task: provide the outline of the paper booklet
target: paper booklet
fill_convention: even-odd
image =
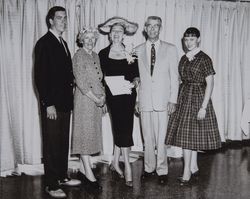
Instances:
[[[132,84],[127,80],[125,80],[124,76],[106,76],[105,79],[106,83],[108,86],[112,94],[113,95],[115,96],[116,95],[131,94],[131,88],[133,88]]]

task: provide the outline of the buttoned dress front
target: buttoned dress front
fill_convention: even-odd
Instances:
[[[76,89],[74,95],[74,104],[72,138],[72,154],[79,154],[88,155],[97,153],[102,150],[102,108],[98,107],[93,100],[92,100],[86,95],[90,90],[98,97],[105,96],[105,91],[102,82],[103,75],[100,67],[100,63],[98,55],[94,52],[92,52],[92,55],[88,54],[82,47],[75,54],[73,58],[73,71],[76,81]]]
[[[172,145],[181,147],[185,149],[196,150],[207,150],[216,149],[221,147],[221,141],[218,128],[216,116],[213,107],[211,99],[210,98],[206,110],[206,115],[204,120],[198,120],[197,117],[198,113],[202,105],[205,93],[206,85],[206,77],[210,75],[216,74],[213,68],[211,59],[204,52],[200,51],[201,52],[197,53],[192,61],[189,61],[185,54],[181,59],[179,65],[179,72],[182,82],[180,86],[176,109],[174,113],[170,115],[169,123],[168,124],[167,135],[165,143],[168,145]]]

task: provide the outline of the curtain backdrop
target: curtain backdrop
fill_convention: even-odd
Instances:
[[[39,164],[41,160],[41,140],[38,104],[33,82],[33,49],[36,42],[47,30],[45,19],[48,9],[56,5],[65,6],[68,16],[68,28],[64,35],[72,55],[77,49],[75,42],[77,33],[84,25],[96,26],[111,17],[116,16],[124,17],[139,24],[139,29],[135,35],[125,39],[125,44],[131,48],[145,41],[142,33],[145,20],[149,15],[159,15],[163,21],[163,27],[160,38],[174,44],[178,47],[179,56],[183,55],[181,40],[183,33],[188,26],[195,26],[201,30],[201,49],[207,53],[212,59],[216,73],[215,78],[215,84],[212,98],[217,117],[222,140],[242,140],[250,137],[243,135],[240,126],[241,115],[244,104],[250,95],[250,85],[248,80],[250,76],[250,3],[234,3],[217,1],[195,0],[2,0],[0,4],[0,102],[0,173],[16,169],[17,164]],[[96,46],[96,52],[108,45],[107,37],[101,35]],[[111,138],[107,131],[110,127],[105,116],[104,121],[104,142],[110,142]],[[140,133],[134,134],[135,147],[142,148]],[[139,122],[135,117],[135,129],[139,132]],[[107,151],[110,145],[105,145]]]

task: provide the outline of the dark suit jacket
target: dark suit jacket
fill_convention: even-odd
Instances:
[[[47,107],[53,105],[55,106],[57,111],[66,112],[70,111],[73,107],[73,80],[72,65],[71,56],[65,41],[64,43],[67,49],[68,55],[67,55],[63,46],[53,34],[49,30],[44,36],[40,38],[36,44],[35,49],[35,66],[34,64],[35,72],[35,83],[38,90],[40,100],[42,107]]]

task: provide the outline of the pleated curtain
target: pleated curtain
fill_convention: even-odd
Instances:
[[[78,49],[75,42],[78,31],[84,26],[96,26],[111,17],[116,16],[124,17],[139,24],[139,29],[133,37],[126,37],[124,42],[130,49],[145,41],[142,33],[147,16],[152,15],[160,16],[164,22],[160,38],[177,46],[180,58],[183,54],[181,39],[186,27],[194,26],[201,30],[201,49],[212,58],[216,73],[215,78],[215,84],[212,98],[216,113],[221,137],[223,141],[228,140],[242,140],[250,137],[242,134],[240,123],[243,107],[246,101],[250,96],[250,86],[249,82],[250,72],[250,3],[198,0],[1,0],[0,5],[0,169],[1,173],[13,170],[20,164],[29,164],[33,165],[41,163],[41,134],[38,102],[33,77],[33,52],[36,41],[47,32],[45,20],[47,12],[52,6],[59,5],[66,8],[68,17],[68,28],[63,36],[67,42],[72,55]],[[112,153],[112,136],[109,118],[105,115],[103,125],[103,134],[104,152]],[[140,133],[139,119],[135,117],[135,125],[134,136],[135,144],[134,149],[142,149],[142,141]],[[107,36],[101,35],[95,49],[96,53],[109,44]]]

